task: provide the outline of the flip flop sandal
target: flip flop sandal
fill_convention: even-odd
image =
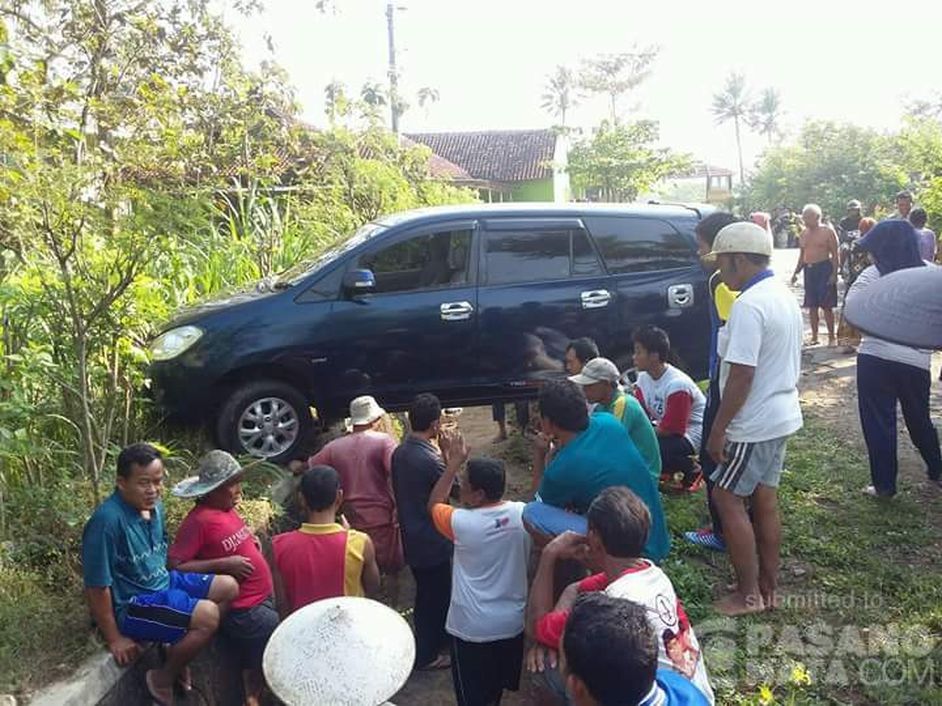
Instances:
[[[172,706],[173,701],[165,701],[157,696],[152,681],[152,674],[153,670],[148,670],[145,674],[145,686],[154,704],[158,706]]]
[[[429,663],[420,667],[416,668],[416,671],[435,671],[449,669],[451,668],[451,661],[449,657],[441,655]]]

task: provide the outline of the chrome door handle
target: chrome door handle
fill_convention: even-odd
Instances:
[[[612,296],[610,292],[606,290],[594,290],[582,292],[580,296],[582,307],[584,309],[588,309],[601,308],[607,306],[611,300]]]
[[[670,285],[667,290],[668,306],[671,309],[683,309],[692,307],[694,303],[694,287],[690,284]]]
[[[466,301],[443,303],[440,306],[440,313],[442,321],[462,321],[470,319],[474,309],[471,303]]]

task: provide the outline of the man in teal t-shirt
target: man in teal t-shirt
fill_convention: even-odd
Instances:
[[[617,366],[610,360],[603,358],[595,358],[587,363],[579,374],[571,376],[569,380],[581,386],[589,403],[596,404],[593,413],[608,413],[613,415],[620,421],[647,465],[655,484],[659,482],[662,464],[657,436],[652,424],[640,403],[637,399],[621,390],[618,385],[620,375]]]
[[[188,664],[214,636],[221,615],[238,593],[238,582],[231,576],[167,571],[167,540],[161,496],[164,471],[161,453],[149,444],[132,444],[119,453],[115,492],[95,510],[85,526],[82,541],[82,560],[85,591],[92,616],[117,664],[125,667],[141,653],[140,643],[155,642],[170,644],[164,666],[145,672],[146,688],[156,703],[173,703],[173,688],[177,682],[189,683]]]
[[[524,521],[539,543],[568,529],[583,534],[587,533],[587,522],[584,514],[595,497],[604,489],[613,486],[627,486],[645,503],[651,515],[651,529],[643,556],[660,562],[669,552],[670,540],[656,483],[648,467],[619,421],[609,413],[589,416],[582,388],[570,381],[551,381],[542,386],[539,399],[542,431],[534,451],[534,487],[538,489],[537,500],[528,504],[524,511]],[[557,448],[548,464],[547,459],[550,442]]]

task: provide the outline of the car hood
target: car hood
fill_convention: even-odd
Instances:
[[[187,324],[195,323],[212,315],[253,304],[280,294],[286,290],[276,288],[268,281],[264,280],[252,288],[233,292],[221,293],[216,296],[180,310],[163,329],[164,331]]]

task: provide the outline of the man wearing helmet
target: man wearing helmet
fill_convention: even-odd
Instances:
[[[728,552],[737,577],[737,589],[716,604],[717,611],[729,615],[741,615],[775,607],[781,528],[777,506],[777,488],[782,469],[787,439],[803,426],[797,388],[800,373],[803,324],[800,310],[785,286],[769,269],[773,241],[766,230],[752,223],[733,223],[720,230],[713,248],[721,278],[730,289],[741,293],[731,308],[729,319],[718,335],[720,405],[709,436],[707,451],[718,465],[712,475],[714,501],[721,518]],[[747,511],[747,502],[753,510],[752,522]]]

